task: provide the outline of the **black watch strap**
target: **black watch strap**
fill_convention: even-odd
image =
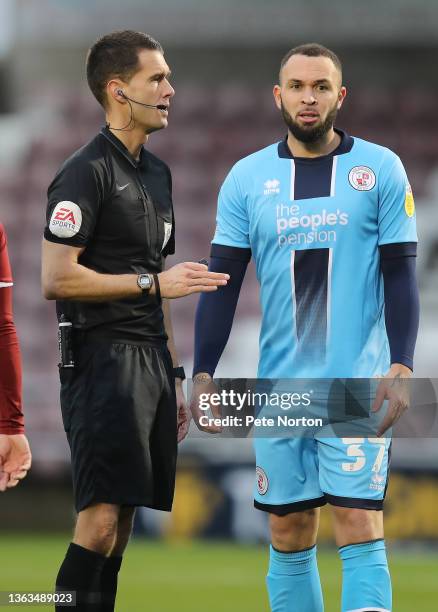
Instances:
[[[159,282],[158,275],[154,273],[153,276],[155,287],[155,292],[158,303],[159,302],[161,301],[161,295],[160,286]]]
[[[180,378],[182,381],[186,379],[185,371],[183,366],[173,367],[173,374],[174,378]]]

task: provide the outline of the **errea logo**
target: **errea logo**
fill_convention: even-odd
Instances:
[[[280,181],[277,179],[268,179],[268,180],[264,182],[264,195],[277,194],[281,193],[280,192]]]

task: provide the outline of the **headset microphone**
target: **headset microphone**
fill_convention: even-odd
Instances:
[[[167,111],[168,107],[165,105],[153,105],[140,102],[128,97],[121,89],[119,89],[115,92],[130,102],[149,108],[157,109],[161,111]]]

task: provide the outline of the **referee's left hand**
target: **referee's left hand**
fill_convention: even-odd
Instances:
[[[175,379],[175,385],[177,405],[177,442],[180,443],[187,435],[189,429],[191,417],[191,413],[188,409],[181,379]]]
[[[385,432],[394,425],[408,408],[410,403],[409,392],[409,385],[407,381],[412,375],[412,371],[407,367],[402,364],[392,364],[390,370],[381,381],[378,386],[375,399],[372,408],[372,412],[378,412],[381,408],[384,400],[389,400],[388,410],[380,425],[379,429],[377,433],[377,437],[382,437]]]

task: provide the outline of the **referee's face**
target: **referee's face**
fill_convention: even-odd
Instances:
[[[130,98],[139,102],[154,105],[164,105],[169,108],[171,99],[175,92],[169,81],[171,72],[161,52],[154,50],[141,50],[138,55],[139,70],[134,74],[128,83],[123,83],[123,91]],[[169,110],[162,110],[143,107],[138,104],[132,104],[131,108],[136,125],[143,128],[146,134],[167,127]],[[130,112],[128,103],[126,111]]]
[[[316,142],[322,139],[333,126],[337,113],[341,106],[347,90],[341,84],[341,74],[330,58],[322,56],[318,57],[310,57],[302,55],[292,55],[282,69],[280,77],[280,83],[274,87],[274,96],[277,107],[282,111],[283,117],[289,129],[298,140],[305,142]]]

